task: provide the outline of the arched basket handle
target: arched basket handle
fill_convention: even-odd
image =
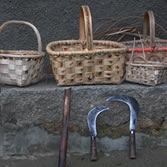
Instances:
[[[0,26],[0,33],[7,25],[12,24],[23,24],[27,25],[32,28],[36,35],[38,44],[38,50],[40,57],[42,54],[42,46],[41,37],[39,32],[37,28],[32,24],[26,21],[15,20],[12,20],[8,21],[4,23]]]
[[[88,50],[92,50],[93,48],[93,40],[92,25],[92,19],[90,10],[88,6],[81,6],[80,11],[80,40],[86,40],[86,47]]]
[[[147,11],[144,16],[144,20],[143,31],[143,35],[144,41],[147,37],[148,33],[149,30],[150,35],[149,33],[150,37],[150,44],[151,48],[154,48],[155,46],[155,18],[153,12],[154,11]]]

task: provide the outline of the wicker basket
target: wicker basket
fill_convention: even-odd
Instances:
[[[41,38],[39,32],[36,28],[35,26],[28,22],[23,21],[11,20],[12,21],[8,21],[1,25],[0,29],[0,33],[7,25],[12,24],[24,24],[30,26],[34,31],[37,37],[38,43],[38,51],[34,51],[16,50],[0,50],[0,83],[12,85],[22,86],[26,86],[30,84],[38,82],[41,78],[43,70],[44,54],[42,50]]]
[[[80,10],[80,40],[72,40],[58,41],[52,42],[47,45],[46,49],[49,54],[50,60],[52,67],[53,72],[58,85],[71,85],[94,84],[108,84],[112,83],[119,84],[123,81],[125,70],[125,55],[128,49],[124,45],[116,42],[107,41],[103,41],[93,40],[92,29],[92,24],[90,11],[88,6],[82,6]]]
[[[122,42],[129,48],[128,50],[126,68],[126,80],[132,82],[139,83],[147,85],[157,85],[159,84],[167,81],[167,40],[155,39],[155,22],[154,15],[152,11],[147,11],[144,17],[144,19],[143,36],[144,40],[137,40],[136,43],[137,48],[133,48],[133,41],[126,42]],[[148,29],[150,26],[150,35],[149,40],[147,37]],[[133,53],[131,57],[131,53]]]

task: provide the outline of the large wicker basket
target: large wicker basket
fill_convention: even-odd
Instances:
[[[126,68],[126,80],[132,82],[139,83],[147,85],[157,85],[159,84],[167,81],[167,40],[155,39],[155,20],[154,15],[152,11],[147,11],[144,17],[143,36],[144,40],[138,40],[137,39],[135,48],[131,47],[133,46],[133,41],[123,42],[127,47],[128,45],[128,50]],[[150,37],[148,39],[147,35],[149,29],[150,33]],[[131,55],[133,52],[132,57]]]
[[[46,49],[49,54],[50,60],[52,67],[53,72],[58,85],[71,85],[94,84],[108,84],[112,83],[119,84],[123,81],[125,70],[125,56],[127,49],[124,45],[116,42],[107,41],[103,41],[93,40],[92,29],[92,25],[91,14],[88,6],[82,6],[80,10],[80,40],[74,40],[56,41],[52,42],[47,45]]]
[[[12,21],[8,21],[1,25],[0,29],[0,33],[7,25],[12,24],[24,24],[30,26],[34,31],[37,37],[38,45],[38,51],[12,50],[0,50],[0,83],[5,84],[21,86],[26,86],[30,84],[38,82],[41,78],[43,70],[44,54],[42,50],[41,38],[39,32],[35,26],[28,22],[23,21],[11,20]]]

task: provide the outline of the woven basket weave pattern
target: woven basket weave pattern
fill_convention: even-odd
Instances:
[[[167,76],[167,67],[165,68],[155,67],[139,66],[128,66],[127,64],[126,69],[126,80],[129,81],[137,83],[139,83],[147,85],[157,85],[166,81],[166,77],[163,76]]]
[[[22,86],[26,86],[30,84],[38,82],[42,77],[43,68],[44,60],[44,54],[42,51],[42,47],[41,38],[39,32],[35,26],[28,22],[15,20],[11,20],[6,22],[0,26],[0,33],[7,25],[12,24],[22,24],[27,25],[33,29],[38,41],[38,51],[34,51],[16,50],[0,50],[0,83],[12,85]]]
[[[0,57],[0,83],[9,84],[17,84],[18,86],[29,85],[30,83],[34,83],[39,81],[41,79],[43,68],[43,59],[42,57],[34,58],[21,58],[23,59],[17,58],[12,58]]]
[[[61,57],[59,56],[50,56],[50,59],[52,64],[52,68],[54,72],[55,76],[55,78],[60,85],[69,85],[82,84],[82,83],[86,84],[115,83],[119,83],[123,79],[124,73],[124,65],[125,59],[124,61],[124,56],[117,53],[107,54],[97,54],[93,53],[95,54],[85,55],[77,55],[79,56],[74,55]]]
[[[164,46],[165,48],[167,44],[167,40],[155,39],[155,20],[154,15],[152,11],[147,11],[145,14],[144,19],[143,32],[143,36],[144,40],[141,39],[135,42],[135,40],[133,41],[124,42],[124,44],[128,47],[130,52],[127,54],[126,73],[126,80],[129,81],[146,85],[157,85],[163,83],[167,81],[167,52],[162,49]],[[136,49],[141,50],[139,51],[134,52],[134,47],[138,47]],[[147,34],[149,30],[150,36],[148,40],[147,38]],[[148,48],[152,49],[149,52]]]
[[[52,42],[48,44],[46,49],[49,55],[52,68],[54,75],[58,85],[71,85],[94,84],[111,84],[109,83],[119,84],[123,81],[125,72],[125,56],[127,49],[124,45],[116,42],[108,41],[93,40],[92,26],[91,17],[90,11],[88,6],[82,6],[80,12],[80,36],[79,40],[74,40],[58,41]]]

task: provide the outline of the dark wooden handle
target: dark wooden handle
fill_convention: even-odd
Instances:
[[[91,154],[90,160],[92,161],[96,161],[97,160],[97,156],[96,143],[96,137],[95,136],[91,136],[91,152],[90,150]]]
[[[67,88],[65,89],[64,100],[64,110],[62,122],[62,127],[61,142],[59,152],[59,158],[58,167],[65,167],[66,165],[66,157],[68,142],[68,130],[70,118],[71,101],[71,88]]]
[[[135,131],[130,131],[129,142],[129,158],[131,159],[135,159],[136,157],[136,146],[135,135]]]

